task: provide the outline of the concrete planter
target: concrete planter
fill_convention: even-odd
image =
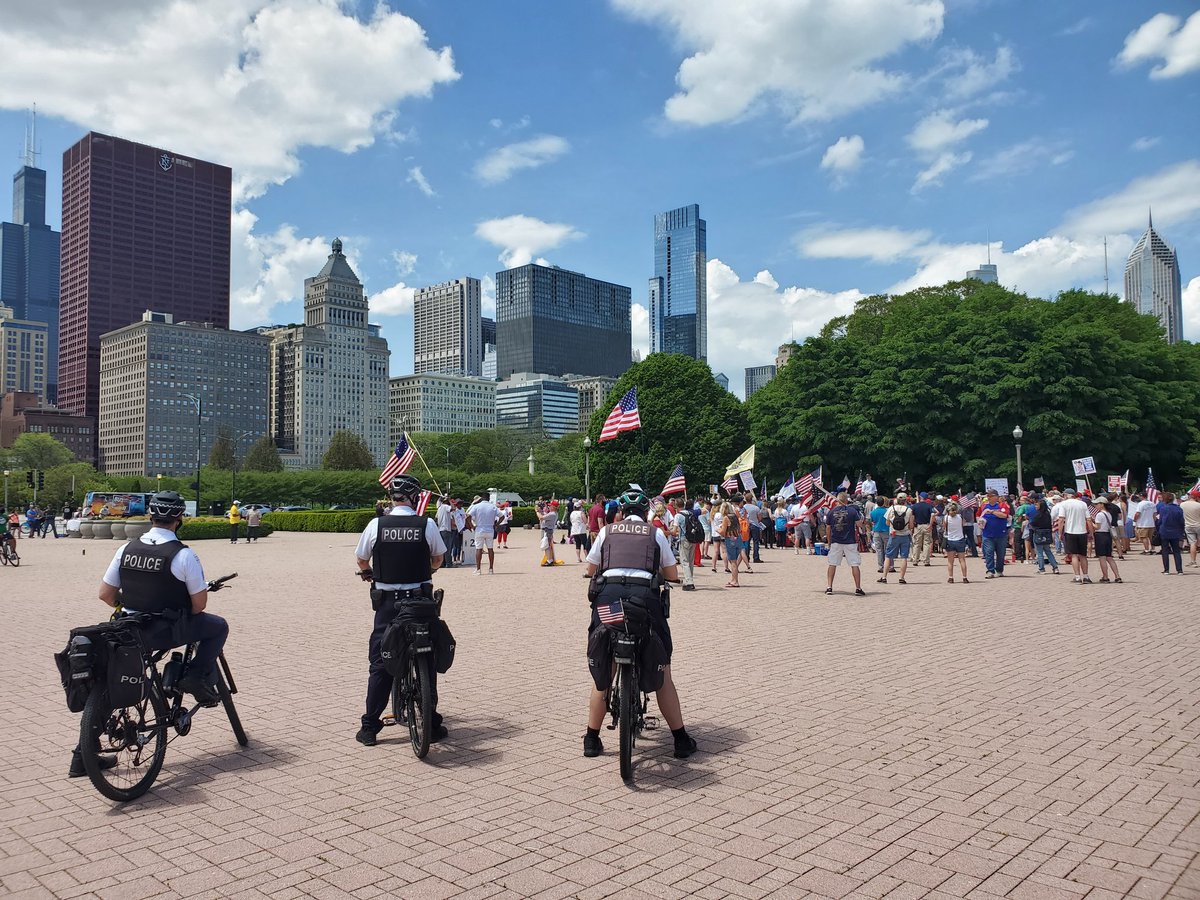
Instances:
[[[128,540],[136,540],[149,531],[152,524],[148,521],[143,521],[135,520],[124,523],[124,537]]]
[[[110,521],[100,520],[92,523],[93,539],[112,539],[112,529],[113,523]]]
[[[78,534],[79,537],[85,539],[93,539],[94,537],[93,528],[94,526],[92,521],[88,520],[84,520],[80,522]]]
[[[125,538],[126,523],[121,521],[116,521],[110,524],[111,537],[116,540],[124,540]]]

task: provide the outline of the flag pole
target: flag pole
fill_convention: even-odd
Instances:
[[[431,470],[428,466],[421,452],[415,443],[409,439],[407,432],[404,432],[405,439],[413,449],[417,455],[438,492],[439,496],[444,496],[444,494]]]

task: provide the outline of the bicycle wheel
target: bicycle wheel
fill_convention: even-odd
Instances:
[[[623,780],[628,781],[632,779],[632,752],[635,741],[635,724],[638,689],[633,666],[627,663],[623,663],[618,666],[617,684],[619,719],[619,747],[620,773]]]
[[[0,548],[0,564],[7,566],[9,563],[9,550],[6,545]]]
[[[166,704],[156,685],[150,684],[146,697],[137,704],[119,709],[112,709],[106,688],[97,686],[89,695],[81,719],[80,750],[85,769],[92,783],[103,796],[118,802],[127,802],[144,794],[156,779],[164,761],[167,742],[166,729]],[[116,765],[102,770],[101,758],[116,759]]]
[[[221,701],[228,718],[235,737],[239,745],[243,747],[248,746],[248,738],[236,709],[223,672],[218,666],[217,675],[217,686]]]
[[[14,567],[19,567],[20,563],[20,557],[15,550],[9,550],[8,563]]]
[[[419,760],[424,758],[428,752],[432,730],[432,686],[429,671],[430,660],[429,654],[409,653],[406,695],[406,713],[413,752]]]

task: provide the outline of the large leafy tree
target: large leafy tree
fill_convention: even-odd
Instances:
[[[282,462],[277,448],[272,438],[268,435],[259,439],[249,448],[242,467],[244,471],[270,472],[279,472],[283,470]]]
[[[333,434],[328,448],[322,459],[322,468],[328,470],[365,470],[373,467],[374,459],[364,439],[356,433],[346,430],[340,430]]]
[[[29,470],[48,471],[53,468],[71,463],[74,459],[74,454],[69,448],[48,434],[41,432],[26,432],[19,435],[15,440],[12,447],[11,458],[18,466]]]
[[[231,428],[225,424],[218,428],[218,433],[211,450],[208,465],[213,468],[228,471],[233,469],[235,462],[233,433]]]
[[[743,405],[716,382],[707,363],[683,355],[655,353],[633,366],[621,377],[590,422],[589,435],[593,443],[590,454],[592,490],[616,494],[630,482],[636,482],[653,495],[661,489],[675,465],[682,462],[690,493],[707,492],[706,484],[720,481],[726,466],[750,444]],[[621,434],[605,443],[597,443],[604,421],[622,396],[635,384],[638,389],[638,406],[642,429]],[[578,474],[582,482],[584,458],[581,452],[578,457]]]
[[[1157,321],[1110,296],[1070,290],[1049,302],[995,286],[967,280],[895,296],[874,296],[861,300],[853,313],[830,321],[820,335],[803,342],[774,381],[756,393],[747,404],[752,435],[764,460],[775,473],[825,463],[827,480],[867,470],[886,480],[907,473],[911,482],[934,487],[978,486],[988,476],[1016,477],[1013,426],[1022,427],[1026,483],[1040,474],[1060,483],[1071,479],[1070,459],[1092,455],[1103,472],[1133,471],[1133,480],[1150,465],[1162,480],[1178,476],[1200,410],[1200,355],[1193,344],[1166,345]]]

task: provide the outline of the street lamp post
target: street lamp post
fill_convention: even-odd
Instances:
[[[535,474],[535,461],[533,449],[531,446],[529,455],[527,459],[528,463],[528,471],[531,476]]]
[[[585,451],[585,499],[591,499],[590,482],[590,449],[592,442],[589,436],[585,436],[582,443]]]
[[[252,431],[246,431],[237,435],[233,439],[233,445],[231,481],[231,503],[236,499],[236,479],[237,457],[238,447],[242,439],[255,433]]]
[[[1023,436],[1023,432],[1019,425],[1013,429],[1012,435],[1015,443],[1017,468],[1017,480],[1018,492],[1023,488],[1023,478],[1021,448],[1021,440]]]
[[[201,446],[202,424],[202,398],[198,395],[182,392],[178,395],[190,400],[196,404],[197,414],[196,441],[196,516],[201,515]]]
[[[5,512],[7,515],[9,500],[9,482],[8,480],[11,473],[10,470],[3,470],[4,480],[4,506]]]

